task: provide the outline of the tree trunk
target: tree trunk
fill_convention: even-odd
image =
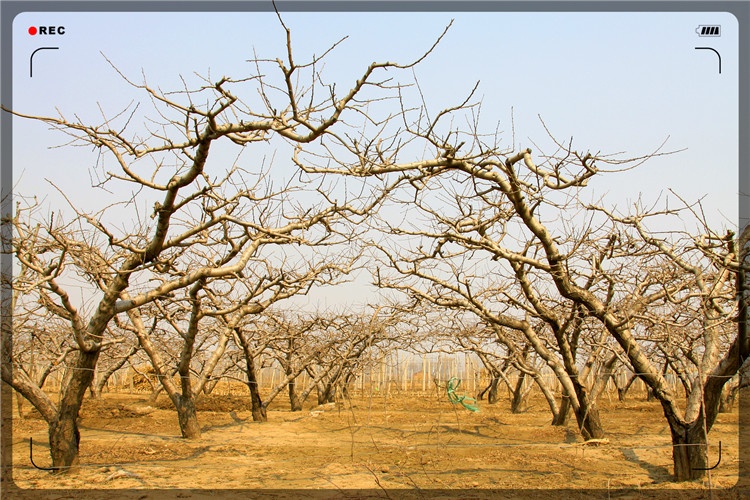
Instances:
[[[251,409],[253,421],[259,422],[263,422],[267,421],[266,409],[263,404],[259,391],[253,356],[246,353],[245,360],[246,358],[247,378],[247,384],[251,397]]]
[[[260,396],[259,387],[254,360],[254,356],[250,345],[238,327],[236,330],[236,339],[239,341],[243,351],[246,364],[247,384],[251,398],[251,411],[254,422],[263,422],[267,421],[266,408]]]
[[[553,393],[544,381],[543,377],[538,373],[540,372],[536,371],[532,374],[532,377],[544,396],[547,402],[553,417],[552,421],[553,425],[559,414],[559,410]]]
[[[158,387],[157,385],[149,396],[148,401],[150,403],[154,403],[157,401],[158,397],[163,390],[164,392],[164,387],[160,385]]]
[[[217,386],[220,380],[220,378],[214,378],[206,381],[203,387],[203,393],[206,395],[210,395],[212,392]]]
[[[302,410],[302,404],[296,391],[296,384],[294,379],[288,382],[288,386],[290,402],[291,410],[294,412]]]
[[[721,413],[727,413],[732,411],[738,393],[740,388],[745,385],[749,385],[747,379],[743,377],[744,372],[740,371],[733,376],[724,386],[721,393],[718,412]]]
[[[579,404],[578,411],[574,411],[580,431],[585,440],[594,439],[599,439],[603,438],[605,434],[601,422],[600,416],[596,402],[592,400],[587,390],[578,381],[574,381],[574,385],[577,393]]]
[[[614,368],[618,360],[617,356],[613,354],[599,369],[598,373],[596,375],[591,391],[591,400],[595,402],[599,399],[600,396],[606,389],[610,379],[614,379]]]
[[[57,421],[53,421],[49,426],[49,436],[50,450],[52,461],[52,468],[57,468],[56,472],[67,472],[68,468],[78,464],[78,458],[80,438],[80,433],[78,428],[77,415],[73,415],[69,414],[60,416]]]
[[[111,366],[101,375],[100,379],[94,384],[92,384],[92,395],[96,398],[100,398],[103,389],[112,375],[124,366],[125,363],[138,351],[139,347],[133,346],[119,361]]]
[[[498,383],[494,381],[497,379],[493,376],[493,377],[488,385],[482,390],[478,393],[476,399],[480,401],[481,401],[485,398],[484,397],[493,386],[493,382],[495,383],[495,388],[497,384]],[[494,401],[491,403],[490,404],[494,404]],[[495,392],[497,390],[496,387]]]
[[[337,387],[330,384],[327,390],[327,394],[326,403],[334,403],[336,400],[337,391]],[[387,387],[386,392],[390,388],[390,381]],[[388,391],[386,394],[387,395]]]
[[[309,383],[307,387],[304,389],[300,395],[299,400],[300,398],[301,403],[304,403],[307,399],[311,393],[317,386],[317,382],[314,378]]]
[[[722,394],[720,400],[718,412],[721,413],[728,413],[732,411],[735,401],[739,386],[739,384],[733,386],[728,383],[723,389]]]
[[[19,415],[19,419],[24,419],[23,408],[23,396],[20,392],[16,391],[14,391],[15,397],[16,395],[16,400],[17,410]]]
[[[626,400],[627,394],[630,389],[637,378],[636,374],[631,374],[625,386],[621,387],[617,386],[618,397],[618,401],[623,402]]]
[[[563,388],[561,402],[559,412],[553,419],[552,426],[563,426],[567,425],[568,419],[569,414],[571,406],[570,401],[570,396],[568,396],[566,391]]]
[[[97,379],[98,373],[98,369],[95,369],[92,381],[88,388],[91,399],[100,399],[101,395],[101,392],[98,387]]]
[[[335,396],[336,390],[332,383],[328,382],[322,387],[318,386],[318,404],[321,405],[330,403],[335,402]]]
[[[182,437],[188,439],[200,439],[201,435],[201,430],[198,422],[196,408],[193,398],[186,397],[177,395],[176,400],[172,400],[178,413],[178,419]]]
[[[351,399],[351,394],[349,388],[351,385],[355,384],[356,376],[350,370],[347,374],[342,385],[340,386],[341,398],[347,399]]]
[[[478,393],[476,397],[477,400],[480,401],[484,400],[484,396],[489,389],[491,385],[491,384],[487,386]]]
[[[57,417],[49,423],[49,439],[52,468],[58,468],[58,472],[66,472],[72,466],[78,463],[80,436],[78,425],[79,411],[86,392],[92,382],[94,371],[100,351],[98,349],[91,351],[79,351],[75,365],[71,371],[60,402]]]
[[[524,393],[524,383],[526,379],[526,373],[522,371],[519,374],[517,381],[513,390],[513,398],[511,404],[511,412],[515,414],[524,412],[527,407],[526,402],[528,393]]]
[[[622,402],[626,401],[627,391],[628,387],[622,388],[617,387],[618,398],[618,402]]]
[[[489,390],[487,396],[489,404],[495,404],[498,399],[498,386],[500,378],[494,376],[488,388]]]
[[[701,416],[692,423],[686,424],[668,416],[667,417],[670,426],[673,448],[673,460],[675,481],[685,481],[699,479],[705,476],[707,465],[707,456],[706,435],[703,428],[702,411]]]
[[[258,422],[267,422],[267,412],[266,407],[261,400],[259,393],[257,389],[251,389],[251,397],[252,405],[251,410],[253,421]]]

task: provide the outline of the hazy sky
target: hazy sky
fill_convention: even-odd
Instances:
[[[320,53],[345,35],[350,37],[327,58],[325,76],[347,89],[371,61],[410,62],[430,46],[452,18],[455,23],[436,50],[415,72],[431,112],[462,101],[478,80],[484,127],[490,133],[499,121],[505,145],[521,148],[548,143],[539,115],[559,139],[573,138],[578,149],[637,156],[650,153],[666,140],[665,150],[686,150],[669,156],[656,158],[630,172],[603,176],[590,184],[594,193],[621,207],[641,193],[650,200],[669,187],[691,201],[705,195],[705,208],[714,224],[735,225],[737,217],[738,141],[738,24],[728,13],[552,13],[536,14],[484,13],[287,13],[283,18],[292,31],[298,61]],[[180,75],[193,84],[198,81],[194,74],[240,78],[253,72],[247,59],[284,57],[285,35],[273,13],[161,13],[147,14],[119,13],[21,14],[14,19],[13,105],[19,112],[55,115],[57,111],[93,122],[100,121],[99,105],[110,115],[144,96],[128,86],[104,59],[103,54],[127,76],[140,83],[143,72],[149,83],[164,90],[181,89]],[[57,207],[61,200],[41,178],[51,179],[70,196],[94,207],[106,199],[106,193],[92,190],[89,170],[97,156],[88,148],[48,148],[65,143],[67,138],[37,122],[14,120],[14,169],[18,193],[48,195],[50,206]],[[29,26],[65,26],[64,36],[29,35]],[[696,27],[707,24],[721,24],[722,37],[698,37]],[[35,54],[32,78],[29,74],[29,57],[38,47],[60,47]],[[721,75],[716,54],[696,47],[712,47],[721,54]],[[515,123],[515,144],[511,144],[511,107]],[[368,292],[348,295],[364,301]]]

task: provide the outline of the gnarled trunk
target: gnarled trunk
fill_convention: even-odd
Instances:
[[[254,361],[253,356],[246,352],[247,384],[251,397],[251,409],[253,421],[259,422],[263,422],[267,421],[266,409],[260,396]]]
[[[513,390],[513,397],[511,403],[511,412],[515,414],[524,412],[527,408],[527,398],[528,392],[524,391],[525,387],[526,373],[522,371],[519,374],[517,381]]]
[[[482,390],[478,393],[476,399],[480,401],[484,399],[486,393],[488,397],[488,403],[492,404],[496,403],[497,399],[497,387],[500,379],[498,375],[493,375],[489,384]]]
[[[718,413],[728,413],[732,411],[736,398],[738,392],[739,385],[733,387],[727,386],[723,389],[719,406]]]
[[[193,398],[177,395],[173,402],[178,414],[178,420],[181,432],[183,438],[190,439],[200,439],[201,435],[201,430],[198,423],[197,414],[195,403]]]
[[[636,374],[631,374],[628,379],[625,385],[621,387],[617,384],[617,378],[615,378],[616,384],[617,385],[618,401],[623,402],[626,400],[627,394],[630,389],[637,378]]]
[[[553,425],[559,414],[559,409],[556,402],[554,395],[550,388],[545,382],[543,378],[536,370],[532,375],[532,377],[544,396],[549,406],[551,412],[553,416]]]
[[[579,406],[578,410],[574,410],[577,422],[582,435],[586,440],[593,439],[599,439],[603,438],[605,434],[601,422],[600,416],[596,402],[592,400],[587,390],[581,384],[574,380],[574,384],[579,402]]]
[[[492,381],[488,387],[488,391],[487,396],[489,404],[495,404],[498,399],[498,386],[500,378],[498,377],[493,377]]]
[[[58,468],[58,472],[65,472],[71,467],[78,463],[80,436],[78,425],[79,412],[85,394],[93,379],[94,371],[100,351],[96,349],[91,351],[79,351],[77,360],[71,372],[61,400],[56,418],[49,422],[49,439],[52,468]]]
[[[552,426],[563,426],[567,425],[569,415],[571,406],[570,397],[567,393],[563,387],[561,401],[559,411],[553,419]]]
[[[288,386],[290,402],[291,410],[294,412],[302,410],[302,404],[296,391],[296,384],[294,379],[289,381]]]
[[[57,468],[57,472],[66,472],[68,468],[78,464],[78,460],[80,437],[80,433],[78,428],[77,415],[69,415],[59,416],[61,417],[49,424],[49,437],[50,451],[52,462],[52,468]]]
[[[318,385],[318,404],[321,405],[335,402],[336,389],[334,385],[330,382],[323,385]]]
[[[138,351],[138,347],[134,346],[116,363],[111,366],[101,374],[99,380],[91,384],[92,397],[97,399],[100,398],[104,388],[107,384],[111,376],[125,365],[126,362]]]
[[[676,420],[667,416],[672,437],[674,473],[676,481],[688,481],[705,477],[707,465],[707,441],[703,426],[702,417],[688,424]]]

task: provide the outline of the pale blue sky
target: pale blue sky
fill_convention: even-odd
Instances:
[[[478,95],[483,98],[483,128],[490,133],[499,121],[505,144],[511,147],[511,107],[515,118],[516,148],[534,147],[531,143],[549,144],[537,114],[561,140],[572,136],[577,148],[636,156],[651,152],[669,136],[665,149],[687,151],[651,160],[634,171],[602,177],[591,183],[592,191],[620,207],[641,193],[649,200],[670,187],[691,201],[705,195],[707,214],[715,224],[735,225],[737,216],[738,140],[738,39],[736,18],[726,13],[350,13],[286,13],[283,18],[292,31],[298,61],[320,53],[344,35],[350,37],[328,57],[324,74],[341,89],[348,87],[372,60],[408,63],[428,48],[452,18],[456,22],[434,53],[415,71],[431,112],[459,103],[479,79]],[[75,13],[21,14],[14,19],[14,108],[23,113],[76,115],[94,122],[100,119],[97,102],[111,115],[142,95],[123,82],[99,53],[104,53],[125,75],[140,83],[142,70],[149,83],[164,90],[181,89],[180,75],[196,83],[195,73],[241,78],[254,70],[247,62],[256,50],[259,57],[284,57],[284,34],[274,14],[260,13]],[[107,196],[90,188],[89,168],[97,157],[87,149],[47,149],[65,142],[65,137],[37,122],[14,120],[14,172],[20,193],[46,195],[51,191],[41,178],[51,178],[67,193],[84,204],[99,205]],[[28,26],[64,25],[66,35],[55,37],[29,36]],[[721,24],[721,38],[699,38],[694,31],[701,24]],[[34,77],[29,79],[28,56],[41,46],[59,46],[34,56]],[[722,72],[719,76],[716,55],[697,46],[711,46],[722,54]],[[51,207],[60,204],[58,195],[49,195]],[[369,292],[348,294],[364,301]]]

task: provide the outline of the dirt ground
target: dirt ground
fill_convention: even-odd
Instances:
[[[572,417],[568,427],[551,427],[549,411],[542,399],[532,401],[528,412],[513,415],[505,398],[493,406],[481,401],[477,414],[451,404],[443,394],[392,394],[388,397],[375,395],[318,407],[307,405],[302,412],[291,412],[281,399],[268,412],[268,423],[253,423],[245,396],[203,396],[198,405],[203,438],[191,442],[180,437],[176,414],[165,396],[150,404],[146,395],[106,394],[102,400],[87,399],[82,410],[80,465],[63,476],[34,468],[29,459],[29,437],[33,437],[33,461],[42,468],[50,463],[46,425],[26,402],[21,420],[14,407],[12,480],[19,489],[14,498],[50,490],[80,490],[74,495],[44,496],[51,498],[118,498],[128,490],[138,498],[163,498],[151,490],[178,489],[180,499],[211,491],[212,498],[223,497],[219,490],[254,490],[255,495],[284,498],[284,490],[317,490],[348,498],[350,489],[369,490],[373,498],[425,497],[430,490],[453,490],[443,498],[509,498],[526,491],[531,497],[560,498],[559,489],[588,490],[598,490],[603,498],[690,497],[738,497],[736,490],[726,491],[738,481],[738,409],[720,416],[709,437],[709,465],[718,461],[718,441],[722,441],[721,464],[702,482],[673,484],[669,433],[659,405],[636,395],[624,403],[602,397],[600,408],[608,443],[584,444]],[[99,490],[116,490],[117,495]]]

